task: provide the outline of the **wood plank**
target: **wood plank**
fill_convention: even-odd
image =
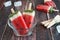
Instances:
[[[38,25],[37,23],[36,27],[33,32],[32,35],[24,37],[19,37],[15,36],[12,30],[12,29],[7,26],[7,28],[2,39],[3,40],[52,40],[51,36],[50,31],[49,29],[43,28],[45,27],[41,25],[40,22],[48,19],[45,17],[47,17],[45,13],[40,12],[36,10],[36,18],[38,22]],[[0,33],[0,39],[1,39],[3,31],[4,31],[5,26],[7,22],[8,16],[10,13],[10,8],[12,7],[7,7],[6,9],[5,7],[3,8],[2,9],[0,13],[0,20],[1,18],[0,23],[0,30],[1,28]],[[59,40],[60,38],[60,34],[57,33],[57,31],[54,31],[57,29],[54,27],[52,27],[53,37],[54,35],[54,40]],[[43,0],[35,0],[35,6],[38,4],[42,4],[43,2]],[[54,0],[57,5],[57,6],[60,11],[60,5],[59,7],[60,1],[58,0]],[[60,14],[56,12],[52,14],[50,14],[51,19],[52,18],[54,17],[58,14]],[[23,4],[25,4],[26,0],[22,2],[24,3]],[[23,5],[23,6],[24,6],[25,5]],[[18,9],[18,8],[17,7],[17,9]],[[22,9],[23,9],[23,8],[22,7]],[[19,10],[20,10],[20,9],[19,8]]]
[[[37,28],[37,34],[36,34],[37,35],[37,40],[52,40],[52,35],[50,34],[50,30],[49,29],[46,29],[44,28],[45,27],[39,24],[39,25],[37,24],[37,26],[38,28]],[[36,11],[38,13],[39,16],[38,17],[39,19],[38,18],[39,22],[43,21],[43,20],[48,20],[46,19],[46,14],[43,14],[43,13]],[[57,14],[60,14],[56,12],[52,14],[50,14],[50,18],[54,18]],[[37,3],[36,3],[36,6],[37,4],[41,4],[41,0],[36,0]],[[56,37],[54,39],[57,39]],[[53,37],[54,37],[54,34]],[[56,0],[55,1],[56,2]],[[52,30],[53,31],[53,29]],[[48,34],[46,35],[46,34]],[[43,2],[42,2],[43,3]],[[58,4],[58,3],[57,3]],[[53,32],[52,33],[53,33]],[[46,36],[46,37],[45,36]]]
[[[9,13],[10,11],[10,7],[8,8],[3,7],[0,14],[1,15],[0,18],[1,18],[0,21],[0,30],[1,28],[0,33],[0,40],[1,38],[6,25],[8,18]],[[8,10],[9,10],[9,11],[8,12]]]
[[[37,40],[51,40],[51,37],[49,29],[47,29],[39,23],[45,20],[47,20],[47,18],[46,13],[43,13],[36,10],[38,23],[36,29],[37,32],[36,33]],[[36,0],[36,4],[34,5],[42,4],[43,2],[43,0]]]

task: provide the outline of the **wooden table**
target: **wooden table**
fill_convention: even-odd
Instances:
[[[37,23],[37,24],[34,29],[32,35],[24,37],[19,37],[15,36],[11,28],[7,25],[6,24],[7,24],[8,16],[11,12],[10,13],[10,9],[14,6],[10,6],[10,7],[5,8],[7,7],[3,7],[0,11],[0,39],[3,40],[52,40],[51,33],[50,34],[50,29],[43,28],[45,27],[41,25],[40,22],[48,19],[47,18],[47,17],[45,13],[40,12],[36,10],[36,18],[38,22]],[[52,27],[52,29],[54,40],[60,40],[60,34],[56,35],[58,34],[56,34],[57,32],[55,27]],[[35,6],[38,4],[40,4],[44,1],[42,0],[35,0]],[[59,7],[60,1],[58,0],[54,0],[57,5],[58,9],[60,9],[60,5]],[[52,18],[54,17],[58,14],[60,14],[56,12],[52,14],[50,14],[51,19]],[[5,33],[3,33],[4,29],[6,26],[7,26]],[[3,36],[1,35],[4,34]],[[14,2],[14,1],[13,0],[13,2]],[[23,1],[23,3],[24,3],[24,2]],[[24,6],[24,5],[23,4],[23,6]],[[20,9],[19,8],[19,10],[20,10]]]

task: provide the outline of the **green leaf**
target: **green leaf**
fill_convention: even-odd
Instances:
[[[16,14],[17,14],[18,11],[15,11],[15,13],[11,13],[9,16],[9,18]]]
[[[53,13],[53,11],[54,11],[52,7],[51,7],[49,11],[49,13]]]
[[[26,10],[23,12],[33,12],[33,10]]]

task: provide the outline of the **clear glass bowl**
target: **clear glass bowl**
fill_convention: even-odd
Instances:
[[[23,35],[19,34],[15,27],[14,28],[14,24],[13,26],[10,20],[8,20],[8,24],[10,28],[12,28],[15,35],[18,36],[27,36],[31,35],[33,30],[37,23],[36,19],[35,18],[33,24],[32,22],[32,26],[30,29],[29,28],[27,33]]]

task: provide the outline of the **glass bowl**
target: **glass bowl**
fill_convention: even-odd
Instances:
[[[32,27],[28,29],[27,28],[28,32],[26,34],[22,35],[19,33],[18,32],[14,26],[11,22],[12,21],[8,20],[8,24],[10,28],[12,28],[15,35],[18,36],[27,36],[31,35],[33,30],[37,23],[37,21],[35,17],[33,24],[32,22]]]

